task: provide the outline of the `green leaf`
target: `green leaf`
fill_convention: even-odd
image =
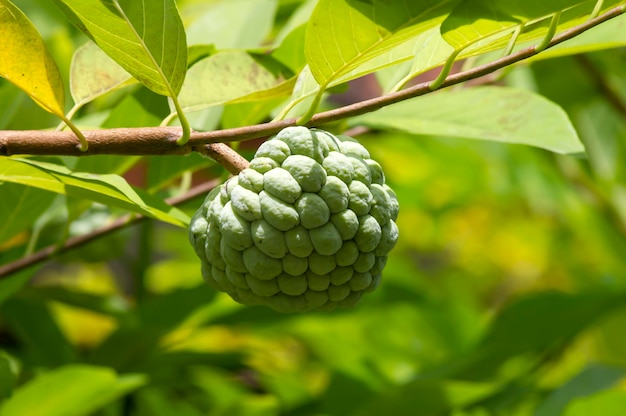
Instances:
[[[99,175],[71,171],[65,167],[54,164],[25,159],[9,158],[0,158],[0,181],[12,182],[39,188],[57,193],[90,200],[114,207],[120,208],[144,215],[182,227],[186,226],[189,220],[188,216],[177,209],[166,204],[161,200],[143,191],[132,187],[120,176],[111,174]]]
[[[70,71],[70,91],[75,103],[75,107],[80,107],[98,97],[121,86],[132,78],[130,74],[100,49],[94,42],[89,41],[76,50],[72,59]]]
[[[474,87],[476,88],[441,92],[392,105],[372,113],[353,119],[352,123],[377,128],[390,128],[415,134],[465,138],[531,145],[560,153],[577,153],[584,152],[584,148],[566,114],[559,106],[536,94],[527,91],[501,87]]]
[[[79,19],[82,24],[78,26],[108,55],[130,74],[151,90],[159,94],[174,97],[180,90],[186,73],[187,54],[185,32],[174,0],[166,0],[155,2],[144,0],[117,0],[106,2],[95,0],[60,0],[66,7],[60,8],[74,19]]]
[[[276,78],[273,73],[257,62],[254,58],[244,51],[230,51],[218,53],[198,62],[188,71],[187,78],[180,92],[179,99],[183,108],[188,111],[196,111],[208,107],[236,100],[242,101],[244,97],[254,95],[262,99],[274,96],[288,96],[293,86],[293,81],[285,85]]]
[[[29,229],[33,224],[33,220],[48,209],[54,198],[54,194],[46,192],[30,187],[9,183],[0,183],[0,193],[6,201],[11,201],[11,203],[4,203],[0,204],[0,218],[2,218],[0,225],[0,244],[6,241],[22,231]]]
[[[0,0],[0,76],[17,86],[25,92],[44,109],[60,117],[64,117],[64,86],[57,66],[36,29],[24,14],[14,4],[7,0]]]
[[[144,385],[147,381],[145,377],[137,374],[119,375],[109,368],[84,365],[69,365],[40,375],[15,391],[14,395],[0,408],[0,416],[24,415],[37,416],[82,416],[93,412],[116,399]]]
[[[561,415],[571,402],[578,398],[589,396],[607,389],[611,387],[626,375],[626,369],[615,367],[610,367],[602,365],[591,365],[561,386],[551,394],[536,408],[534,416],[544,416]],[[594,412],[586,414],[600,414],[605,415],[605,412]]]
[[[391,2],[379,0],[366,1],[334,0],[320,0],[317,5],[308,24],[305,42],[305,56],[313,74],[318,83],[324,87],[332,80],[338,78],[370,60],[381,55],[391,63],[395,59],[390,53],[395,47],[438,25],[446,17],[458,0],[445,0],[441,1],[431,0],[416,2]]]

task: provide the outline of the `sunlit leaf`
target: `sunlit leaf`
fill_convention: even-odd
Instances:
[[[172,207],[155,197],[132,187],[120,176],[111,174],[101,175],[74,172],[62,166],[53,164],[24,159],[2,158],[0,162],[0,180],[39,188],[53,192],[90,200],[141,214],[180,226],[185,226],[189,219],[184,213]]]
[[[622,389],[617,388],[615,389],[603,391],[589,397],[580,398],[569,405],[562,416],[586,416],[591,415],[614,416],[621,416],[626,408],[626,392]]]
[[[161,95],[174,96],[178,93],[185,77],[187,58],[186,42],[184,29],[174,1],[168,0],[157,2],[126,0],[118,0],[106,3],[96,0],[57,0],[64,4],[63,11],[69,14],[71,18],[81,20],[80,28],[108,55],[129,73],[147,87]]]
[[[444,39],[459,52],[471,45],[483,47],[483,51],[504,46],[517,28],[524,24],[524,29],[519,37],[518,42],[541,39],[548,33],[548,26],[554,13],[561,13],[558,22],[557,31],[562,31],[586,20],[592,12],[596,4],[596,0],[558,0],[546,2],[523,2],[508,0],[470,0],[461,2],[452,12],[441,25],[441,32]],[[620,0],[611,0],[603,2],[603,11],[613,5],[620,3]]]
[[[272,73],[243,50],[218,53],[200,61],[190,68],[179,96],[180,102],[184,109],[191,111],[229,102],[239,101],[258,100],[283,96],[288,96],[293,87],[294,79],[283,83]]]
[[[140,375],[119,375],[109,368],[75,364],[62,367],[43,374],[16,390],[14,394],[0,409],[0,416],[24,415],[43,416],[79,416],[90,414],[112,401],[127,393],[136,389],[146,383],[146,378]]]
[[[416,76],[441,65],[457,50],[462,52],[458,59],[484,54],[478,58],[476,65],[493,61],[503,56],[501,51],[511,39],[513,29],[522,23],[531,21],[530,18],[515,20],[515,24],[506,25],[503,21],[495,19],[491,22],[494,26],[489,31],[489,24],[482,26],[483,19],[473,21],[464,8],[466,3],[460,4],[442,25],[425,32],[415,39],[411,69],[396,76],[396,83],[388,86],[384,91],[394,91],[399,89]],[[620,40],[620,25],[613,20],[592,29],[600,31],[601,35],[592,39],[586,32],[568,41],[542,52],[531,59],[535,60],[605,48],[611,45],[615,47],[623,44]],[[544,19],[529,25],[519,36],[514,50],[536,45],[538,41],[547,34],[549,19]],[[591,11],[592,5],[587,1],[565,11],[560,17],[557,31],[561,32],[575,25],[583,22]],[[451,31],[450,27],[456,23],[465,25]],[[549,11],[554,3],[546,3]],[[489,22],[492,14],[484,18]],[[485,7],[490,8],[492,3],[488,3]],[[481,13],[478,9],[471,13]],[[469,33],[463,34],[466,29]],[[505,28],[500,31],[501,26]],[[544,8],[539,8],[545,12]]]
[[[538,95],[527,91],[501,87],[475,87],[475,88],[442,92],[392,105],[377,111],[354,119],[353,123],[379,128],[390,128],[415,134],[466,138],[532,145],[560,153],[575,153],[584,152],[584,148],[565,112],[557,105]]]
[[[70,75],[70,90],[76,106],[81,106],[103,94],[121,86],[133,77],[123,69],[94,43],[90,41],[75,51],[71,64]]]
[[[6,79],[24,91],[42,107],[48,111],[58,116],[64,116],[64,87],[58,68],[48,51],[38,32],[21,10],[8,0],[0,0],[0,76]]]
[[[458,0],[407,2],[389,2],[378,0],[369,1],[321,0],[317,5],[308,24],[305,45],[305,54],[312,73],[319,84],[325,86],[333,79],[338,78],[369,60],[389,53],[394,47],[411,39],[423,32],[437,25],[446,17]],[[386,60],[392,61],[390,55]]]
[[[530,59],[531,61],[552,58],[560,56],[577,54],[605,49],[622,47],[626,46],[626,15],[621,15],[602,24],[590,29],[574,38],[553,47]]]
[[[277,5],[277,0],[221,0],[189,5],[190,13],[188,18],[190,22],[187,29],[188,45],[205,44],[213,44],[217,49],[252,48],[259,46],[271,31]]]

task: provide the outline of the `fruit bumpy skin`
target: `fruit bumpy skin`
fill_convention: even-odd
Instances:
[[[386,185],[382,168],[357,141],[346,136],[335,136],[325,131],[300,127],[288,127],[261,145],[247,169],[210,192],[192,220],[189,231],[190,241],[201,261],[203,278],[214,289],[225,292],[240,303],[265,305],[282,312],[300,312],[353,306],[363,294],[374,290],[379,284],[388,253],[396,243],[399,233],[395,221],[398,214],[398,201],[394,192]]]

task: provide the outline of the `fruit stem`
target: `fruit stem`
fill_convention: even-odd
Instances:
[[[227,169],[229,173],[236,175],[249,166],[249,162],[237,152],[227,145],[223,143],[212,143],[196,149],[197,151],[205,156],[209,157]]]

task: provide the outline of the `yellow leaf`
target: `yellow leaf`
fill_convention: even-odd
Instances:
[[[21,10],[8,0],[0,0],[0,76],[6,79],[24,91],[44,109],[60,117],[64,117],[64,92],[62,80],[57,66],[47,50],[43,41],[35,28]]]

